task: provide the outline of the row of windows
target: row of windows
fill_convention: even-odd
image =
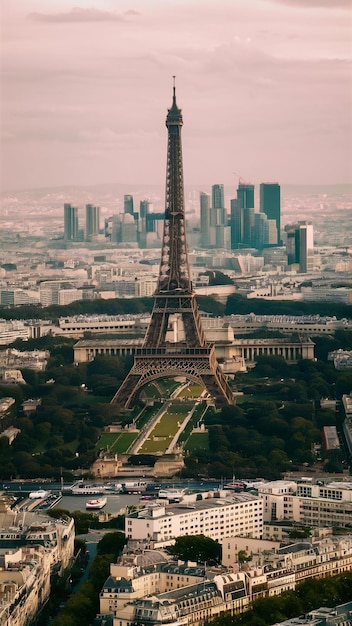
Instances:
[[[342,500],[342,493],[343,492],[329,489],[320,489],[319,493],[320,497],[322,497],[332,499]]]
[[[245,526],[256,527],[263,524],[257,520],[245,520],[241,521],[238,521],[235,523],[223,525],[216,524],[191,524],[191,526],[180,526],[180,532],[191,530],[208,530],[212,531],[219,530],[219,528],[225,528],[229,529],[232,528],[236,528]]]
[[[219,517],[219,516],[223,518],[225,513],[227,517],[234,516],[238,515],[238,510],[242,511],[244,509],[252,509],[257,510],[262,508],[262,504],[261,501],[256,501],[254,502],[250,502],[239,504],[235,506],[227,507],[219,512],[214,511],[214,514],[209,514],[209,511],[203,511],[199,512],[199,518],[206,517],[210,519],[215,519]],[[179,517],[180,520],[187,520],[193,514],[187,513],[189,514],[181,514]]]
[[[114,324],[105,326],[102,325],[98,326],[94,326],[87,324],[86,325],[80,326],[70,326],[62,325],[61,328],[67,331],[75,331],[80,332],[78,331],[93,330],[109,330],[118,329],[116,330],[125,329],[129,329],[134,328],[135,324],[127,325],[118,325]]]

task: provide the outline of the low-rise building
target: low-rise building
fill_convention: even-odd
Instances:
[[[92,316],[82,315],[62,317],[58,319],[58,327],[55,327],[54,334],[62,335],[77,338],[83,337],[86,332],[97,334],[111,334],[128,335],[132,334],[137,336],[139,335],[144,336],[150,319],[150,315],[144,316],[130,315],[127,314],[123,315],[96,315]]]
[[[13,427],[9,427],[0,432],[0,437],[6,437],[8,440],[9,445],[11,445],[17,436],[21,431],[20,429]]]
[[[246,370],[246,364],[253,366],[259,356],[281,356],[288,362],[293,363],[303,359],[314,360],[314,343],[308,337],[259,339],[235,339],[232,327],[228,326],[220,329],[208,330],[206,334],[208,340],[215,343],[215,353],[221,367],[225,369],[228,374]],[[90,362],[98,355],[116,355],[120,356],[133,355],[137,349],[142,347],[143,341],[142,337],[131,339],[81,339],[74,346],[74,363]]]
[[[15,399],[11,397],[4,397],[0,399],[0,418],[2,418],[5,414],[9,412],[10,408],[15,404]]]
[[[342,396],[342,400],[345,416],[343,423],[343,430],[345,437],[345,439],[350,456],[352,457],[352,391],[350,394],[346,394]]]
[[[6,350],[0,352],[1,361],[3,369],[14,368],[18,369],[25,368],[37,371],[44,371],[50,354],[49,351],[45,350],[20,351],[16,349],[7,348]]]
[[[336,317],[315,315],[260,315],[252,313],[248,314],[235,314],[227,316],[223,318],[215,318],[218,322],[231,324],[235,330],[236,336],[253,333],[255,331],[265,329],[273,332],[278,331],[285,334],[291,334],[295,332],[301,335],[306,335],[313,336],[331,334],[338,330],[348,330],[351,326],[351,322],[346,319],[337,319]],[[204,319],[203,323],[204,325],[208,322]]]
[[[352,370],[352,350],[347,350],[339,349],[332,352],[328,353],[328,360],[333,361],[336,370]]]
[[[42,401],[41,398],[31,398],[23,401],[21,406],[22,406],[23,413],[27,416],[34,412],[41,404]]]
[[[321,607],[303,615],[280,622],[275,623],[275,626],[347,626],[351,625],[352,601],[344,604],[333,607]]]
[[[221,541],[222,551],[222,565],[227,568],[232,568],[235,566],[239,566],[241,563],[248,562],[251,567],[257,567],[263,565],[265,554],[269,551],[280,548],[281,543],[272,539],[256,539],[236,536],[234,537],[227,537]]]
[[[24,321],[10,320],[0,319],[0,345],[7,345],[19,339],[26,341],[29,339],[29,329],[25,325]]]

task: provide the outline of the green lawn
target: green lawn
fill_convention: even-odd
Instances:
[[[140,449],[139,453],[165,452],[186,416],[187,413],[180,412],[176,413],[166,412],[155,426],[149,437]]]
[[[169,398],[172,394],[180,385],[180,383],[171,378],[169,379],[158,379],[146,385],[143,390],[145,394],[148,398],[158,398],[160,397],[165,398]]]
[[[180,391],[177,395],[177,397],[189,397],[196,398],[200,397],[203,391],[204,391],[204,387],[198,384],[194,383],[192,383]]]
[[[95,447],[98,449],[110,447],[109,448],[112,453],[125,453],[136,438],[138,436],[138,432],[119,432],[117,433],[103,433],[97,443]]]
[[[189,402],[181,401],[176,398],[169,406],[168,409],[169,413],[177,413],[181,414],[186,415],[191,411],[194,406],[194,402]]]
[[[122,454],[127,452],[129,448],[137,437],[139,433],[135,432],[125,432],[120,434],[118,438],[110,450],[114,453]]]
[[[194,433],[190,435],[190,436],[185,446],[185,451],[191,452],[197,449],[209,450],[209,444],[208,433]]]
[[[150,436],[158,436],[156,437],[165,436],[170,436],[171,439],[176,433],[183,422],[186,416],[184,413],[174,413],[166,412],[162,417],[153,430]]]
[[[171,396],[174,391],[180,386],[179,382],[171,378],[169,379],[158,379],[157,382],[159,387],[167,398]]]
[[[117,438],[119,437],[120,433],[102,433],[102,434],[97,442],[95,447],[99,449],[109,447],[111,450],[111,448],[114,444]]]
[[[154,414],[158,412],[162,405],[162,403],[154,403],[154,406],[150,407],[146,407],[143,411],[139,416],[136,423],[137,428],[141,430],[146,423],[151,419]]]
[[[155,398],[160,397],[160,392],[156,386],[155,387],[154,383],[150,383],[144,387],[143,391],[147,397],[148,398]]]

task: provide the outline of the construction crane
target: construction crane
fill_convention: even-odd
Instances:
[[[238,184],[241,185],[252,185],[252,183],[251,182],[246,180],[240,175],[236,172],[233,172],[234,175],[238,177]]]

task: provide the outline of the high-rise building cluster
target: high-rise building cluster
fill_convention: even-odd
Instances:
[[[281,218],[281,191],[280,184],[276,182],[262,182],[259,188],[259,210],[256,210],[255,184],[239,179],[235,197],[229,200],[230,210],[226,207],[224,184],[212,184],[211,193],[200,191],[199,202],[199,226],[192,237],[192,245],[205,250],[222,250],[242,255],[245,251],[255,255],[259,253],[264,256],[275,254],[276,259],[280,258],[280,264],[300,273],[312,273],[314,258],[313,227],[311,223],[299,221],[294,224],[287,224],[282,229]],[[116,213],[104,219],[103,229],[100,231],[100,207],[90,204],[85,205],[85,229],[79,229],[78,208],[68,203],[64,205],[64,238],[67,243],[83,241],[94,242],[99,234],[114,245],[145,249],[160,247],[163,235],[164,212],[154,212],[152,202],[147,198],[141,200],[136,211],[134,195],[124,194],[123,213]]]
[[[237,191],[237,197],[231,200],[230,218],[229,222],[231,231],[231,249],[237,249],[248,247],[261,249],[272,246],[280,246],[281,242],[280,224],[281,204],[281,198],[280,185],[277,183],[260,183],[260,203],[259,212],[255,212],[255,189],[253,184],[240,182]]]
[[[287,261],[287,265],[296,265],[299,272],[306,273],[313,271],[314,248],[313,241],[313,225],[306,222],[300,222],[285,227],[284,233],[281,232],[281,192],[280,185],[276,182],[260,183],[259,206],[259,211],[255,211],[255,186],[251,183],[240,180],[237,190],[237,197],[230,200],[230,211],[228,215],[225,205],[224,186],[220,184],[213,185],[211,195],[200,191],[200,247],[207,249],[228,249],[240,251],[245,249],[264,250],[268,248],[282,248],[285,239]]]
[[[100,229],[100,207],[89,204],[86,205],[85,220],[85,231],[79,229],[78,208],[69,203],[64,203],[64,238],[66,242],[91,241],[99,235]]]
[[[147,248],[152,248],[160,244],[163,230],[164,214],[153,212],[153,204],[147,199],[140,200],[139,211],[134,210],[134,197],[128,193],[124,197],[124,211],[120,214],[116,214],[104,219],[104,228],[100,231],[100,207],[90,204],[86,204],[85,221],[85,229],[79,228],[78,208],[69,203],[64,203],[64,238],[65,242],[94,241],[100,233],[113,243],[120,244],[127,244],[132,247]]]
[[[127,193],[124,197],[124,210],[123,214],[116,214],[104,220],[104,234],[111,242],[119,244],[126,244],[141,248],[151,248],[159,245],[162,237],[164,214],[153,212],[153,204],[147,199],[141,199],[139,205],[139,211],[135,211],[134,204],[134,197]]]

